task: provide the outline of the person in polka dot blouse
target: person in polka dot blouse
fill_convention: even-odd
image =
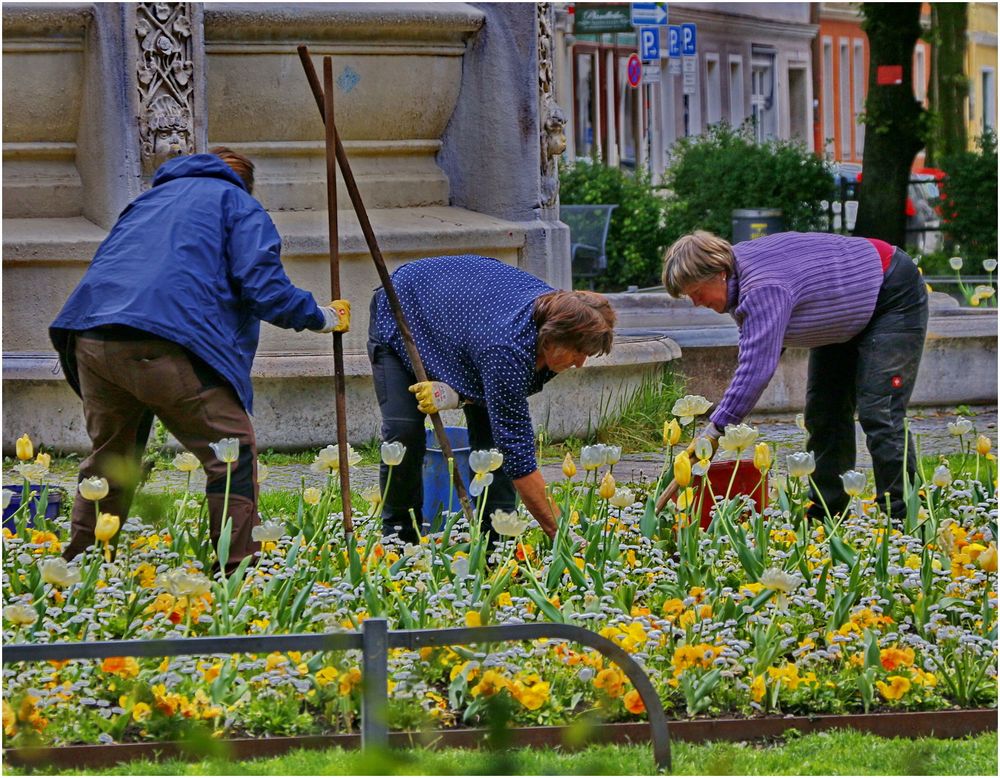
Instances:
[[[403,462],[395,467],[382,510],[384,532],[414,543],[418,539],[410,511],[415,514],[417,527],[422,526],[422,466],[425,453],[425,412],[462,407],[467,421],[471,449],[499,449],[504,461],[488,490],[483,529],[492,530],[488,518],[496,509],[513,510],[516,494],[550,537],[555,535],[558,511],[546,497],[545,484],[537,465],[528,398],[561,371],[582,366],[587,357],[609,353],[612,345],[615,315],[605,296],[592,292],[556,290],[529,274],[493,258],[474,255],[430,257],[411,262],[394,271],[392,280],[429,380],[419,385],[383,288],[377,289],[371,303],[368,348],[382,420],[382,439],[387,442],[401,441],[407,446]],[[389,468],[382,466],[381,484],[384,489]]]

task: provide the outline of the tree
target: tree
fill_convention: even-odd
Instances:
[[[882,239],[899,246],[905,245],[905,204],[912,163],[917,153],[924,145],[924,110],[914,95],[912,85],[912,62],[914,46],[921,33],[920,20],[921,3],[863,3],[863,27],[869,39],[870,62],[868,95],[865,106],[864,183],[861,189],[855,234]],[[878,84],[880,72],[885,82],[896,72],[901,77],[890,83]]]
[[[928,134],[926,159],[928,165],[940,166],[940,160],[964,152],[967,148],[966,128],[964,119],[965,103],[968,92],[968,80],[964,70],[967,22],[967,3],[939,3],[931,4],[932,14],[931,35],[933,46],[931,62],[930,107],[934,115],[933,131]]]

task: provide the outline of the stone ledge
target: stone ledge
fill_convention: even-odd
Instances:
[[[5,49],[16,38],[82,38],[94,16],[94,7],[92,3],[68,3],[64,4],[50,3],[3,3],[2,24]]]
[[[432,256],[437,254],[479,252],[522,248],[525,240],[525,228],[521,225],[463,209],[444,206],[432,206],[422,208],[372,209],[368,213],[382,253],[412,256]],[[84,218],[3,219],[3,264],[36,261],[88,263],[108,232]],[[328,257],[327,217],[325,211],[276,211],[270,213],[283,240],[283,257]],[[341,257],[367,257],[368,251],[356,214],[352,211],[338,210]]]
[[[205,3],[204,17],[206,42],[209,46],[221,41],[284,41],[299,43],[303,41],[350,40],[372,41],[374,28],[378,30],[378,41],[458,41],[479,30],[485,22],[485,14],[469,4],[407,3],[366,4],[300,3],[274,4],[230,3]]]

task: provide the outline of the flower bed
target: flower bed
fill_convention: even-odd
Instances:
[[[549,620],[580,624],[613,639],[643,662],[672,717],[829,714],[996,706],[996,469],[985,437],[951,470],[943,464],[909,492],[910,515],[896,527],[877,509],[864,478],[845,473],[845,487],[854,497],[847,515],[809,524],[805,519],[810,456],[788,456],[790,475],[774,472],[774,452],[748,429],[728,429],[722,446],[755,453],[738,467],[770,473],[771,505],[758,512],[749,498],[707,493],[696,476],[711,463],[679,454],[680,429],[665,429],[664,481],[672,474],[691,483],[661,515],[652,509],[658,485],[622,487],[614,483],[615,447],[586,447],[579,457],[583,474],[569,457],[565,480],[551,487],[565,519],[553,544],[519,516],[496,516],[496,525],[509,535],[493,549],[457,515],[416,546],[402,546],[378,533],[376,493],[348,548],[342,543],[335,457],[325,450],[315,468],[330,473],[325,490],[303,490],[295,514],[271,518],[255,532],[265,546],[258,563],[227,578],[204,575],[213,562],[203,504],[185,493],[164,525],[154,527],[139,517],[104,524],[104,544],[70,566],[57,559],[66,524],[4,532],[4,615],[6,643],[244,634],[294,633],[354,629],[368,616],[386,616],[395,629]],[[302,654],[290,652],[258,656],[221,655],[164,660],[127,658],[38,663],[4,667],[4,745],[173,741],[203,729],[228,737],[349,732],[356,730],[362,677],[356,653]],[[474,650],[461,647],[391,652],[389,726],[407,730],[478,725],[500,716],[515,726],[564,724],[582,718],[624,722],[643,720],[643,705],[622,674],[597,654],[563,642],[539,641]],[[473,492],[485,493],[498,457],[479,455]],[[713,496],[719,499],[708,531],[690,519]],[[962,424],[955,435],[961,445],[973,432]]]

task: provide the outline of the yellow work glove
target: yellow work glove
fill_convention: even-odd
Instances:
[[[445,383],[437,381],[424,381],[410,386],[409,391],[415,394],[419,410],[426,414],[438,413],[443,410],[456,409],[460,406],[460,398],[456,391]]]
[[[342,333],[348,332],[350,328],[350,302],[346,300],[334,300],[328,306],[320,308],[324,318],[324,324],[322,328],[316,331],[323,333],[337,332]]]

